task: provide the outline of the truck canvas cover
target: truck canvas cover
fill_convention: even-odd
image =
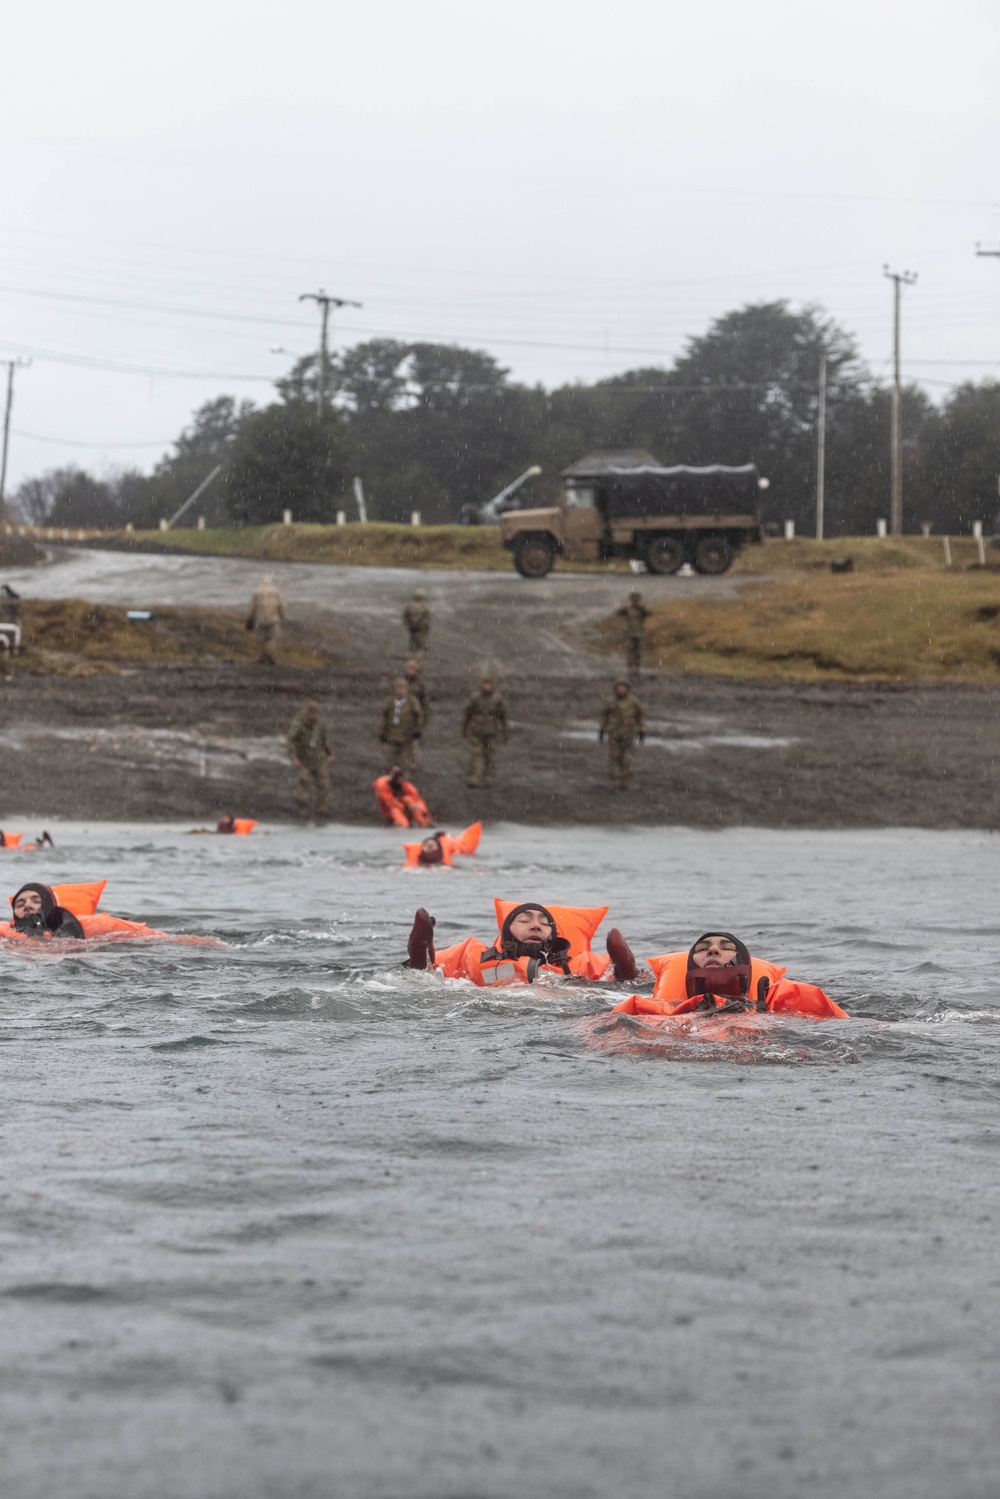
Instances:
[[[634,451],[591,455],[561,472],[568,488],[594,488],[601,508],[609,519],[627,516],[645,517],[661,515],[724,514],[754,514],[758,505],[757,470],[755,465],[663,466],[649,452]]]

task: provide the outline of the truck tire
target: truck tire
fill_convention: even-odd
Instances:
[[[710,533],[701,537],[696,546],[693,561],[694,568],[700,574],[712,576],[720,575],[726,572],[732,564],[736,554],[735,549],[725,535],[717,533]]]
[[[514,550],[514,565],[522,577],[535,579],[544,577],[552,570],[555,554],[555,545],[549,537],[543,534],[528,533],[517,540]]]
[[[658,575],[671,575],[676,573],[686,560],[686,552],[682,543],[674,537],[666,535],[657,535],[650,539],[644,551],[644,560],[650,573]]]

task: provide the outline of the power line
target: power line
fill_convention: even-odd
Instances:
[[[14,435],[26,439],[60,446],[102,449],[109,448],[138,448],[155,447],[160,448],[173,445],[177,441],[175,437],[159,440],[127,441],[118,441],[100,442],[91,440],[69,439],[34,433],[19,429],[11,429]]]

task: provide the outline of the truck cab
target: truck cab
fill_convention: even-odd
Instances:
[[[598,561],[616,557],[641,560],[652,573],[673,574],[687,561],[700,573],[715,575],[728,570],[743,544],[763,541],[762,521],[757,506],[759,489],[768,487],[754,465],[662,466],[651,453],[635,450],[624,453],[594,453],[561,473],[562,487],[556,507],[521,511],[501,516],[501,541],[513,554],[515,567],[524,577],[545,577],[559,554],[569,561]]]

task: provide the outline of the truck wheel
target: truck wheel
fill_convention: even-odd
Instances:
[[[702,537],[697,544],[694,555],[693,563],[695,570],[701,574],[714,576],[725,573],[731,565],[735,557],[735,550],[727,538],[720,534],[709,534]]]
[[[675,538],[668,536],[656,536],[648,544],[645,550],[644,557],[649,572],[658,575],[671,575],[676,573],[686,560],[686,554],[683,544]]]
[[[517,541],[514,551],[514,566],[524,578],[540,578],[545,576],[552,570],[555,554],[555,547],[550,539],[543,535],[526,535]]]

